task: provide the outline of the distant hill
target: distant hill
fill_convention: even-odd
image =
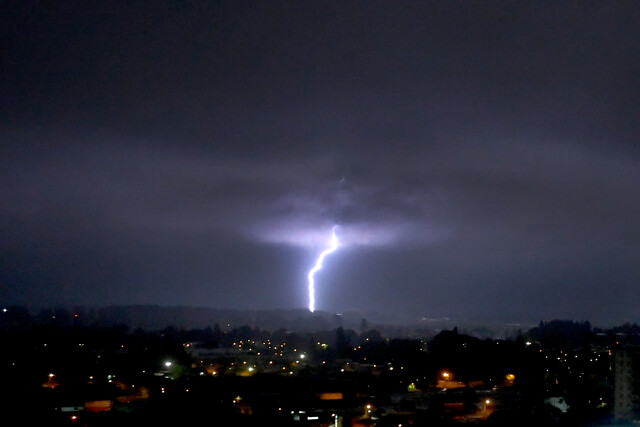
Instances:
[[[213,328],[216,324],[223,330],[229,331],[242,326],[247,326],[272,332],[282,329],[299,332],[310,332],[324,330],[332,330],[339,327],[355,330],[358,334],[374,328],[385,337],[409,337],[420,338],[433,336],[442,330],[451,329],[457,326],[461,332],[481,338],[507,338],[515,336],[521,331],[530,329],[536,325],[474,322],[441,318],[402,318],[379,314],[350,311],[339,314],[321,311],[311,313],[306,309],[241,310],[177,306],[141,305],[111,305],[113,306],[91,307],[80,306],[61,308],[45,308],[31,314],[23,307],[9,307],[9,311],[2,316],[2,327],[14,327],[35,322],[62,326],[74,324],[95,327],[125,326],[131,330],[140,328],[147,331],[156,331],[171,327],[183,330]]]
[[[212,327],[217,323],[222,330],[228,330],[245,325],[272,331],[279,329],[307,330],[332,329],[344,325],[342,316],[324,312],[311,313],[304,309],[240,310],[219,309],[196,307],[166,307],[154,305],[134,305],[132,306],[110,306],[93,309],[90,315],[91,320],[106,326],[111,325],[124,324],[131,328],[141,328],[147,330],[158,330],[171,326],[181,329],[188,329]]]

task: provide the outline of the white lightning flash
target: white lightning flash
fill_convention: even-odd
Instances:
[[[309,304],[309,308],[310,312],[315,312],[315,284],[314,277],[315,273],[319,271],[322,267],[323,262],[326,256],[337,250],[339,245],[339,241],[336,235],[336,226],[334,226],[332,230],[332,235],[331,237],[330,246],[322,252],[319,255],[313,268],[309,271],[308,276]]]

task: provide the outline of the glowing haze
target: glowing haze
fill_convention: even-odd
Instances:
[[[326,256],[337,250],[339,246],[339,241],[336,234],[336,226],[334,226],[332,230],[332,234],[329,247],[320,253],[313,268],[309,271],[308,276],[309,304],[309,310],[314,313],[315,309],[315,281],[314,277],[315,273],[322,269],[322,265],[324,260]]]

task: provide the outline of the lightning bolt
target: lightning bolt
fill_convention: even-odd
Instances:
[[[309,304],[309,308],[310,312],[315,312],[315,284],[314,277],[315,273],[322,269],[322,265],[324,260],[326,256],[337,250],[339,245],[339,241],[336,235],[336,226],[334,226],[332,230],[332,234],[329,247],[320,253],[313,268],[309,271],[308,276]]]

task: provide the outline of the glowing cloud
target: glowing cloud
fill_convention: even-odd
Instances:
[[[334,226],[332,230],[332,234],[329,247],[320,253],[313,268],[309,271],[308,276],[309,304],[309,308],[310,312],[315,312],[315,282],[314,277],[315,273],[321,270],[323,262],[326,256],[335,251],[339,246],[339,241],[336,234],[336,226]]]

